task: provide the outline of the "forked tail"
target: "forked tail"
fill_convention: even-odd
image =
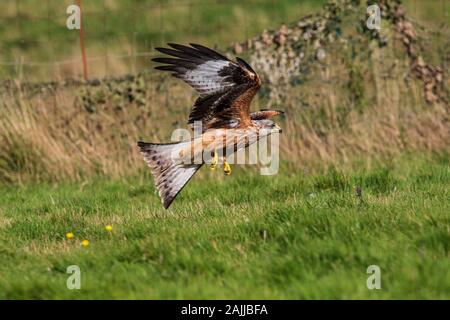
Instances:
[[[182,164],[172,156],[177,154],[182,150],[184,143],[155,144],[139,141],[138,145],[142,154],[150,169],[155,181],[155,185],[159,193],[164,208],[168,208],[179,193],[201,166],[201,164]]]

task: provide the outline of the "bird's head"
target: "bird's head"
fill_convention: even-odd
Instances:
[[[281,133],[282,131],[281,127],[276,124],[273,120],[267,119],[263,119],[261,120],[253,120],[253,122],[258,128],[262,130],[266,130],[271,133]]]
[[[272,132],[276,132],[281,133],[282,129],[272,120],[269,118],[280,115],[284,115],[284,111],[274,110],[259,110],[261,111],[254,112],[250,114],[250,116],[253,122],[261,129],[267,129],[271,131]]]

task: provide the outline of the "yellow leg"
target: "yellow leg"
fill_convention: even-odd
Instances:
[[[231,171],[231,166],[225,161],[224,160],[223,169],[225,175],[230,175],[232,170]]]
[[[214,151],[214,153],[213,157],[211,161],[210,168],[211,170],[215,170],[217,166],[218,162],[218,156],[216,151]]]

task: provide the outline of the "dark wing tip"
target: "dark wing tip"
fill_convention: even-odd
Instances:
[[[176,75],[179,71],[176,66],[168,65],[160,65],[162,66],[158,66],[154,67],[155,70],[166,71],[174,72]]]
[[[160,51],[158,52],[164,53],[164,50],[167,48],[161,47],[155,47],[155,50]]]
[[[228,61],[229,59],[220,53],[212,49],[202,45],[194,43],[189,43],[190,46],[202,53],[214,59],[223,60],[224,60]]]
[[[247,69],[252,72],[256,75],[257,74],[249,64],[244,60],[238,57],[236,57],[237,62],[241,65],[243,66]]]
[[[138,140],[137,145],[141,150],[145,148],[145,147],[149,145],[150,144],[142,141],[139,141]]]
[[[196,51],[192,48],[188,46],[175,43],[167,43],[168,46],[174,49],[181,51],[187,52],[191,52],[192,53]]]
[[[152,59],[152,61],[159,63],[170,64],[177,64],[181,62],[182,62],[182,60],[168,57],[157,57]]]

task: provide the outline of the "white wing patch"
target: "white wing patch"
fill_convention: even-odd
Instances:
[[[223,68],[234,65],[230,61],[216,60],[211,60],[199,65],[195,69],[187,71],[182,77],[184,81],[185,81],[195,89],[201,96],[205,96],[222,92],[233,86],[234,84],[232,81],[227,79],[229,77],[224,77],[219,75],[219,73]]]
[[[199,120],[206,124],[215,117],[223,118],[230,117],[241,117],[243,121],[248,118],[249,106],[251,100],[261,85],[260,79],[250,65],[240,58],[236,56],[236,62],[232,61],[225,56],[211,49],[201,45],[192,43],[188,46],[172,43],[168,43],[169,48],[155,48],[160,52],[166,55],[165,57],[158,57],[151,59],[155,62],[160,63],[155,69],[170,72],[172,76],[182,80],[195,89],[200,96],[196,101],[190,113],[188,123],[192,123]],[[245,97],[241,96],[247,93]]]

